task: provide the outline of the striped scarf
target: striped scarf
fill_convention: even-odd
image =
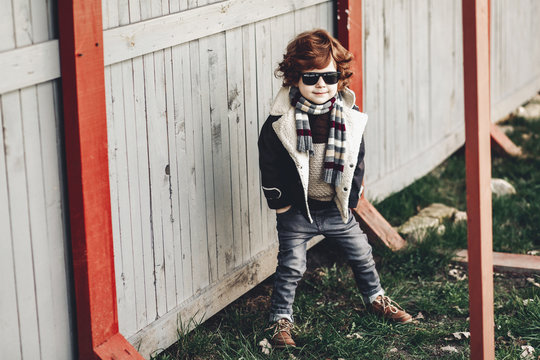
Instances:
[[[331,99],[323,104],[313,104],[303,97],[297,87],[292,87],[290,91],[289,96],[292,105],[295,106],[295,113],[297,137],[297,150],[301,152],[308,152],[312,156],[314,152],[308,114],[318,115],[326,113],[330,111],[330,127],[325,156],[324,165],[325,170],[324,175],[324,181],[335,186],[341,182],[345,159],[345,125],[343,115],[343,102],[339,92]]]

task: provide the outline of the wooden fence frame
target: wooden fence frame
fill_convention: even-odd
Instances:
[[[60,51],[63,97],[67,176],[75,292],[79,359],[143,359],[140,355],[118,331],[118,324],[114,270],[107,145],[107,123],[105,105],[103,34],[100,0],[60,0],[58,5],[60,37]],[[466,133],[467,141],[467,201],[469,216],[468,229],[470,268],[471,357],[475,359],[494,359],[492,262],[491,241],[491,194],[489,190],[490,164],[489,131],[490,126],[489,75],[489,0],[462,0],[463,10]],[[340,14],[337,27],[346,34],[346,44],[353,46],[361,65],[362,52],[361,1],[340,1],[338,7]],[[362,83],[360,75],[353,85],[359,96],[359,105],[362,106]]]
[[[65,144],[69,213],[76,307],[78,354],[79,359],[144,359],[119,332],[117,311],[109,182],[107,127],[105,95],[103,49],[103,32],[100,0],[59,0],[58,7],[60,54],[63,97]]]

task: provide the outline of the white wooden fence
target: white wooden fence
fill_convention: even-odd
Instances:
[[[0,6],[0,359],[74,359],[74,350],[71,303],[70,276],[66,270],[69,257],[64,214],[61,135],[60,98],[59,68],[58,44],[56,40],[54,7],[49,1],[2,1]]]
[[[298,32],[316,27],[334,29],[334,3],[326,0],[264,0],[191,1],[103,0],[104,40],[112,214],[120,331],[146,356],[174,342],[178,317],[202,319],[210,316],[271,274],[275,268],[276,243],[273,212],[269,211],[260,190],[256,143],[258,133],[281,82],[272,75],[288,41]],[[58,47],[53,4],[43,0],[2,0],[0,18],[0,283],[0,359],[73,359],[71,299],[63,194],[62,151]],[[366,132],[367,162],[366,184],[370,198],[383,198],[426,173],[464,143],[461,32],[461,0],[364,0],[365,110],[370,116]],[[492,114],[495,121],[540,89],[540,47],[535,39],[540,32],[540,5],[536,0],[492,1]]]

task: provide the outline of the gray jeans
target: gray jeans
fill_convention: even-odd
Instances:
[[[293,207],[284,213],[277,214],[277,227],[279,242],[278,264],[275,275],[271,304],[270,322],[274,322],[282,318],[286,318],[293,322],[293,312],[292,307],[297,286],[306,269],[306,260],[307,242],[314,236],[321,234],[325,236],[328,241],[335,241],[341,246],[353,271],[357,286],[365,298],[371,300],[377,295],[384,294],[372,255],[372,250],[366,237],[349,209],[349,221],[344,224],[336,205],[326,209],[310,211],[314,222],[310,224],[299,210]]]

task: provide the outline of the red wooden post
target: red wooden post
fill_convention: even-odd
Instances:
[[[76,306],[79,359],[143,359],[136,351],[118,332],[118,326],[109,185],[107,131],[105,100],[101,0],[58,0],[63,101],[68,193]]]
[[[466,171],[468,231],[469,285],[470,323],[471,337],[470,346],[472,359],[494,359],[493,274],[492,241],[492,216],[490,180],[491,176],[490,133],[491,124],[490,113],[490,62],[489,29],[489,0],[462,0],[464,68],[464,82],[466,137]]]
[[[350,88],[356,93],[356,104],[363,112],[363,64],[362,9],[362,0],[337,0],[338,34],[338,38],[341,44],[346,48],[354,55],[355,61],[353,67],[354,75],[351,81]]]

